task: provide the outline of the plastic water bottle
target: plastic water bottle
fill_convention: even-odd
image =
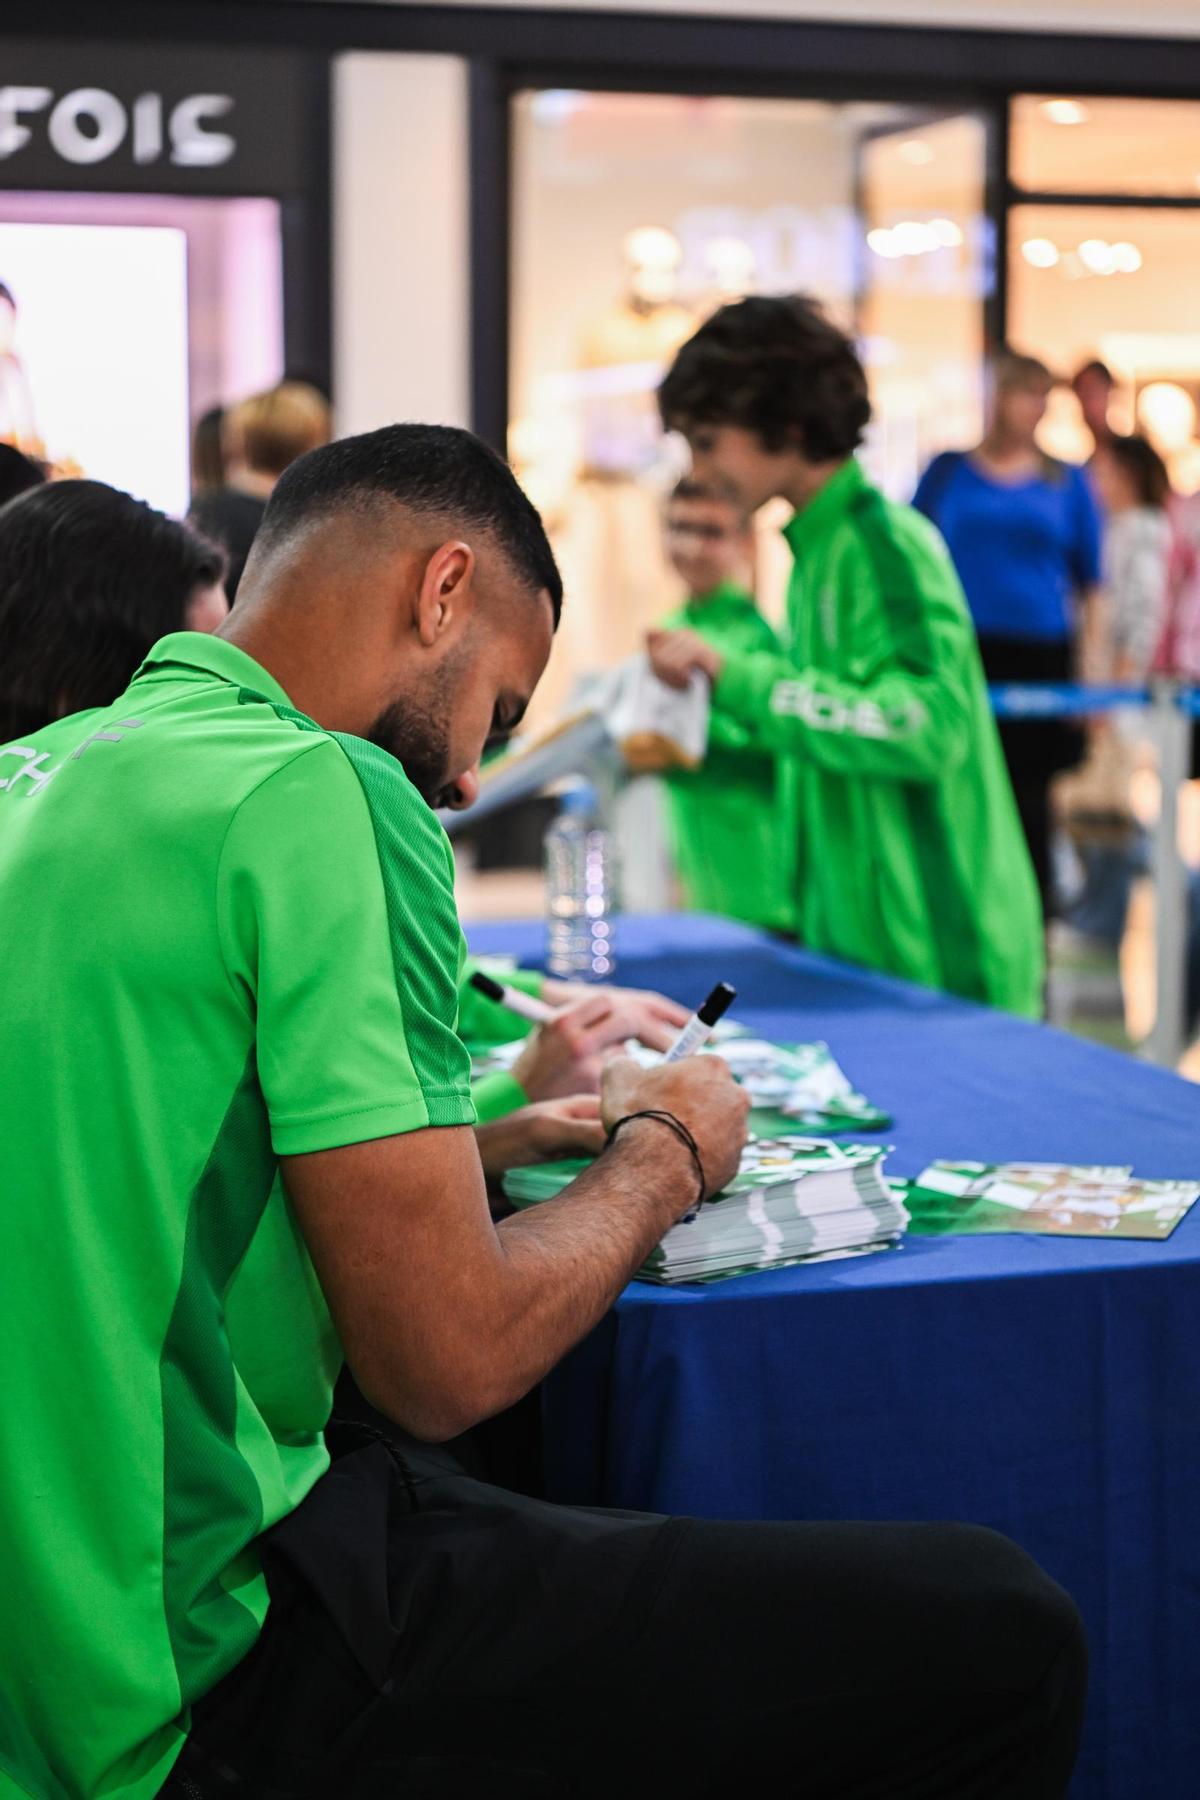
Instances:
[[[612,978],[615,970],[614,943],[614,916],[617,909],[615,852],[609,833],[593,823],[597,799],[593,788],[582,783],[566,790],[558,817],[547,832],[544,847],[546,887],[546,966],[548,974],[560,980],[603,982]]]

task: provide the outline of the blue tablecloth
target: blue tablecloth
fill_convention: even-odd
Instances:
[[[1027,1548],[1075,1597],[1087,1624],[1094,1669],[1086,1734],[1073,1794],[1079,1800],[1198,1800],[1200,1785],[1200,1206],[1164,1244],[1016,1237],[910,1239],[900,1251],[867,1259],[757,1274],[704,1289],[666,1291],[635,1282],[601,1326],[559,1367],[544,1388],[549,1480],[554,1498],[725,1518],[962,1519],[995,1526]],[[1133,1163],[1147,1177],[1200,1176],[1200,1089],[1125,1057],[1041,1027],[781,946],[729,922],[690,917],[622,920],[619,979],[695,1003],[717,978],[738,986],[737,1017],[771,1037],[827,1040],[854,1083],[895,1117],[889,1171],[913,1176],[933,1157]],[[471,930],[472,948],[538,961],[541,929],[527,924]]]

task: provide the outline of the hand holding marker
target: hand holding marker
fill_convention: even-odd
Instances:
[[[671,1062],[683,1059],[702,1047],[723,1015],[736,997],[736,989],[726,982],[719,982],[680,1030],[678,1037],[665,1054],[664,1061]],[[695,1220],[698,1209],[694,1208],[684,1215],[679,1223],[688,1223]]]
[[[672,1062],[682,1059],[702,1047],[736,996],[736,991],[729,983],[719,982],[681,1029],[675,1041],[664,1054],[664,1061]]]
[[[495,1003],[502,1005],[515,1014],[536,1024],[548,1023],[557,1016],[557,1010],[538,998],[528,995],[521,990],[501,983],[480,970],[475,970],[469,978],[469,984],[479,992]]]
[[[736,990],[729,983],[719,982],[681,1028],[675,1040],[664,1054],[663,1061],[670,1063],[685,1058],[701,1048],[736,997]],[[516,1014],[538,1024],[546,1023],[557,1016],[556,1011],[544,1002],[496,980],[477,969],[468,979],[477,991]],[[697,1216],[693,1209],[679,1222],[688,1223]]]
[[[664,1061],[673,1062],[691,1054],[703,1045],[736,996],[736,989],[722,981],[714,987],[701,1005],[690,1017],[664,1055]],[[478,992],[517,1015],[537,1024],[548,1023],[557,1016],[557,1010],[545,1002],[497,980],[477,969],[469,978],[469,984]]]

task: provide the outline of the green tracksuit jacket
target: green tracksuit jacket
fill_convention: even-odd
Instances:
[[[672,848],[686,906],[770,928],[792,929],[794,903],[794,835],[781,820],[776,793],[776,757],[758,746],[753,732],[726,712],[713,711],[704,763],[698,769],[673,771],[665,777]],[[709,595],[692,599],[661,622],[664,629],[688,628],[699,633],[725,655],[781,654],[778,639],[749,594],[728,582]]]
[[[763,748],[779,753],[797,845],[797,930],[810,947],[934,987],[1034,1016],[1039,1012],[1044,958],[1039,902],[961,588],[939,536],[914,510],[886,501],[851,458],[785,529],[795,560],[788,605],[788,656],[730,655],[715,686],[714,706],[753,730]]]

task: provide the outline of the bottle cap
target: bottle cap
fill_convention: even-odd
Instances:
[[[560,808],[563,813],[576,816],[593,813],[596,806],[596,791],[589,783],[579,782],[565,789],[560,798]]]

